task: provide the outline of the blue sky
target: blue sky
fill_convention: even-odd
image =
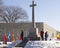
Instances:
[[[37,5],[35,8],[35,21],[38,22],[44,22],[56,29],[59,30],[60,30],[60,0],[34,0]],[[31,7],[30,9],[29,5],[32,4],[32,0],[4,0],[4,5],[13,6],[15,6],[23,8],[25,10],[26,10],[27,13],[29,17],[30,22],[31,20]]]

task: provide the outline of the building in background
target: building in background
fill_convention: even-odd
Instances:
[[[11,34],[14,33],[16,37],[17,33],[20,35],[21,34],[21,30],[25,31],[24,32],[24,37],[27,37],[29,33],[29,29],[31,28],[32,24],[31,22],[22,22],[20,23],[0,23],[0,40],[4,40],[2,38],[4,33],[6,33],[8,35],[10,32]],[[40,30],[41,32],[42,28],[45,33],[47,31],[49,35],[49,38],[53,36],[51,35],[54,34],[53,37],[55,38],[58,32],[59,34],[60,32],[59,31],[46,24],[43,22],[38,22],[37,21],[36,26],[38,29],[38,33],[37,34],[39,38],[40,36]]]

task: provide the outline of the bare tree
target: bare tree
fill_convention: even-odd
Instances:
[[[4,8],[0,7],[0,21],[3,21],[5,23],[14,23],[26,20],[28,20],[28,18],[27,13],[21,8],[15,7],[9,6],[11,7],[2,7]]]
[[[3,0],[0,0],[0,5],[3,5]]]

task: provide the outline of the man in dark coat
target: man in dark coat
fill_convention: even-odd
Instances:
[[[43,29],[40,33],[41,39],[44,40],[44,32]]]
[[[45,40],[47,40],[48,36],[47,30],[45,33]]]

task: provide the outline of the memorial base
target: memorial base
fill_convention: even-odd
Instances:
[[[29,35],[28,36],[30,40],[40,40],[40,37],[38,37],[38,28],[31,28],[29,32]]]

